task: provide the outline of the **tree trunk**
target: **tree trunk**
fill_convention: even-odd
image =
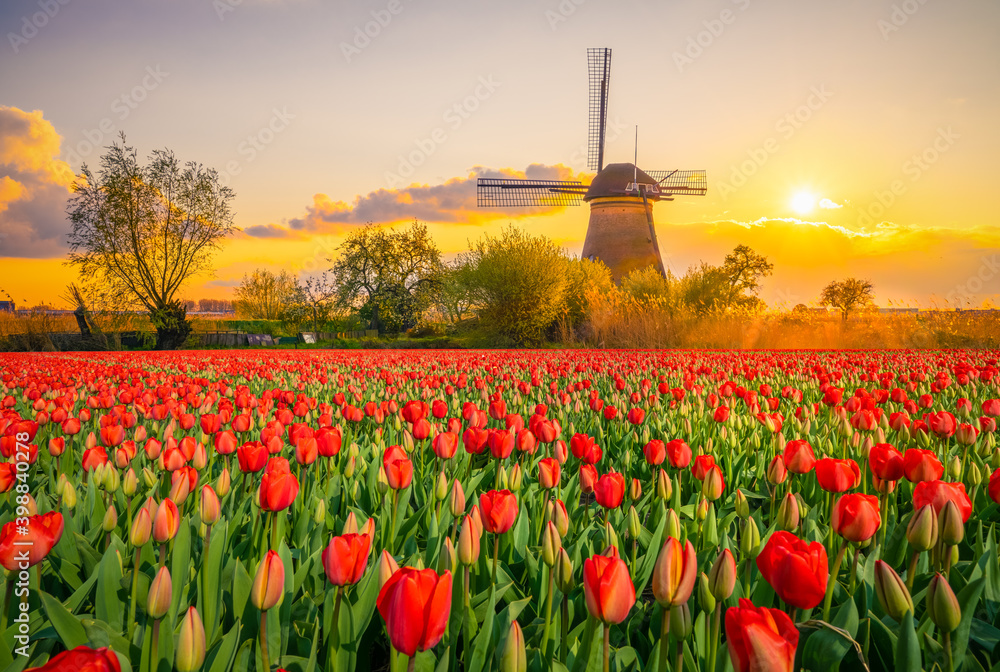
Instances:
[[[82,306],[78,306],[74,312],[75,317],[82,336],[88,339],[91,335],[91,330],[86,318],[85,310]]]
[[[191,324],[186,318],[186,308],[178,301],[172,301],[150,312],[150,319],[157,331],[155,350],[173,350],[183,346],[191,331]]]

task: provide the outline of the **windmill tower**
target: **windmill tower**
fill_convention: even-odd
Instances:
[[[660,200],[672,200],[675,195],[705,195],[708,187],[705,170],[671,170],[643,171],[633,163],[604,164],[604,157],[611,56],[610,48],[592,48],[587,50],[589,77],[589,94],[588,168],[598,172],[589,186],[577,181],[549,180],[527,180],[503,178],[479,178],[477,184],[477,203],[479,207],[544,206],[574,206],[589,202],[590,217],[582,254],[584,258],[599,259],[609,267],[616,283],[632,271],[652,266],[665,275],[653,221],[652,204]]]

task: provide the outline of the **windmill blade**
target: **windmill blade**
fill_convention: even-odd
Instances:
[[[657,181],[660,192],[665,195],[680,194],[704,196],[707,192],[707,176],[705,170],[674,170],[664,171],[646,171],[647,174]]]
[[[589,120],[588,143],[588,168],[600,172],[604,164],[604,153],[611,58],[611,48],[587,48],[589,78]]]
[[[556,206],[560,207],[580,205],[587,189],[580,181],[541,180],[530,180],[503,178],[477,178],[477,206],[488,207]]]

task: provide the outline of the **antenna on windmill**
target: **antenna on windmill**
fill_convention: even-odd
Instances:
[[[638,127],[636,124],[635,131],[634,159],[633,165],[634,171],[634,178],[633,182],[637,191],[639,190],[637,179],[637,145]]]

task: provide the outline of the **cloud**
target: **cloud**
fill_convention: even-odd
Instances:
[[[243,233],[254,238],[285,238],[290,236],[292,232],[287,229],[272,223],[264,225],[256,225],[244,228]]]
[[[0,106],[0,172],[6,173],[0,181],[0,257],[45,258],[62,256],[66,252],[65,237],[71,227],[64,212],[74,175],[68,164],[56,158],[60,152],[61,138],[50,122],[44,119],[42,110],[27,112],[14,107]]]
[[[818,206],[823,209],[839,209],[843,207],[843,204],[838,204],[831,200],[827,198],[823,198],[819,201]]]
[[[271,224],[265,227],[251,227],[245,232],[252,237],[291,237],[298,233],[339,233],[353,226],[368,223],[397,223],[417,219],[424,222],[451,224],[478,224],[493,220],[529,217],[559,212],[562,207],[534,208],[477,208],[476,183],[478,177],[503,177],[523,179],[549,179],[589,181],[591,175],[574,173],[570,167],[559,164],[555,165],[531,164],[523,171],[507,168],[497,170],[475,165],[467,177],[456,177],[438,185],[415,184],[399,189],[379,189],[363,196],[359,195],[350,203],[333,199],[325,193],[316,194],[305,215],[289,220],[286,228]]]

